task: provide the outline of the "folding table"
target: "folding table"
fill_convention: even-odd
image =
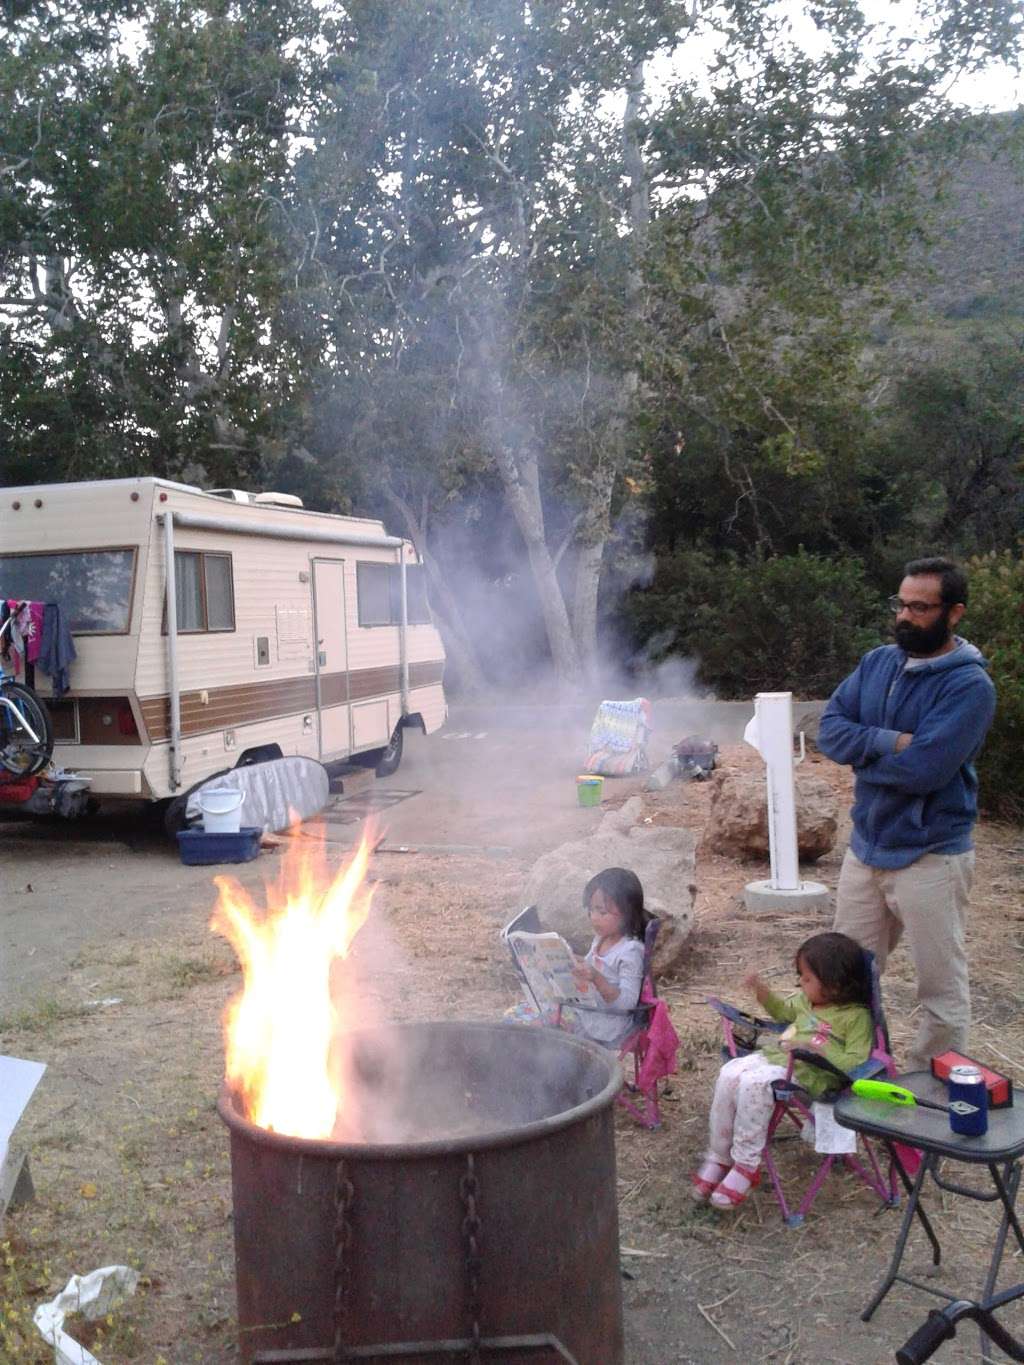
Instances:
[[[918,1218],[932,1246],[934,1265],[940,1265],[941,1251],[937,1235],[919,1200],[928,1175],[938,1187],[952,1194],[984,1202],[1001,1202],[1002,1212],[982,1296],[986,1299],[993,1293],[1010,1228],[1024,1253],[1024,1233],[1014,1207],[1021,1176],[1021,1158],[1024,1154],[1024,1103],[989,1112],[987,1133],[979,1137],[962,1136],[950,1130],[948,1113],[912,1106],[904,1107],[866,1100],[849,1093],[837,1099],[834,1110],[836,1121],[856,1131],[882,1140],[889,1149],[896,1170],[909,1196],[890,1265],[881,1285],[860,1317],[867,1322],[897,1280],[950,1302],[963,1297],[900,1274],[900,1266],[913,1219]],[[987,1168],[993,1188],[989,1191],[964,1186],[940,1174],[939,1165],[944,1159]],[[947,1086],[927,1072],[919,1071],[896,1077],[895,1083],[911,1090],[919,1098],[939,1103],[948,1103]],[[921,1151],[922,1161],[912,1181],[894,1144],[905,1144]],[[988,1340],[982,1335],[982,1358],[987,1359]]]

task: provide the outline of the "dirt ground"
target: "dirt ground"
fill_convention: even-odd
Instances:
[[[227,1140],[213,1105],[224,1066],[220,1013],[240,982],[232,952],[207,929],[214,892],[195,877],[181,903],[139,937],[127,934],[84,949],[32,1005],[0,1019],[0,1052],[47,1061],[50,1067],[17,1134],[30,1153],[37,1200],[8,1217],[0,1242],[0,1365],[41,1365],[54,1359],[30,1325],[33,1308],[62,1288],[70,1274],[117,1262],[135,1265],[143,1275],[140,1292],[107,1321],[70,1327],[105,1365],[212,1365],[235,1360],[234,1295]],[[700,850],[697,869],[697,921],[684,969],[661,987],[683,1041],[680,1072],[663,1104],[664,1126],[649,1134],[620,1112],[616,1120],[624,1297],[629,1365],[746,1363],[882,1365],[933,1304],[919,1292],[897,1286],[869,1325],[858,1317],[887,1261],[899,1214],[879,1209],[869,1192],[841,1175],[830,1180],[803,1228],[788,1231],[764,1189],[729,1218],[691,1204],[686,1178],[701,1150],[720,1039],[703,997],[710,993],[743,1002],[740,979],[753,965],[788,984],[793,948],[829,916],[748,916],[739,897],[745,882],[765,875],[762,864],[746,865]],[[356,949],[373,971],[366,1005],[394,1018],[496,1017],[518,994],[494,935],[502,917],[516,909],[529,864],[525,858],[382,853],[373,860],[378,889],[371,921]],[[969,933],[975,1017],[972,1052],[1024,1081],[1024,1016],[1021,986],[1024,951],[1024,830],[982,823]],[[993,1209],[933,1192],[928,1197],[946,1253],[939,1282],[969,1294],[980,1288],[995,1223]],[[676,783],[663,793],[644,795],[647,819],[703,829],[709,788]],[[913,1029],[913,979],[902,948],[891,961],[884,989],[898,1059]],[[967,1330],[935,1359],[949,1363],[977,1358],[977,1336]],[[797,1183],[811,1170],[806,1149],[793,1142],[782,1166]],[[813,876],[834,887],[846,832],[818,867]],[[754,753],[740,745],[723,748],[722,762],[737,767],[760,765]],[[811,756],[815,770],[836,783],[848,805],[846,772]],[[929,1263],[917,1232],[906,1265],[920,1277]],[[255,889],[279,854],[245,868],[242,880]],[[1022,1257],[1008,1252],[1001,1284],[1024,1279]],[[638,784],[605,786],[612,806]],[[1024,1331],[1019,1308],[1007,1324]]]

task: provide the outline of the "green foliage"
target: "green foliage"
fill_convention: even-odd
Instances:
[[[634,595],[629,610],[638,635],[658,638],[662,653],[690,654],[699,660],[699,678],[722,698],[748,698],[758,691],[789,690],[805,697],[826,697],[866,650],[880,642],[881,602],[865,580],[861,565],[853,559],[830,559],[800,550],[796,554],[743,563],[734,558],[716,564],[703,552],[684,552],[660,560],[652,587]]]
[[[993,552],[969,561],[970,597],[965,627],[967,636],[986,656],[997,692],[996,717],[979,760],[980,796],[984,808],[997,816],[1019,820],[1024,817],[1024,595],[1024,541],[1018,551]]]

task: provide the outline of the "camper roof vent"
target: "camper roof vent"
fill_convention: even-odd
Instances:
[[[230,501],[243,504],[248,504],[253,500],[251,495],[246,491],[228,488],[207,490],[211,496],[215,496]]]
[[[303,508],[304,504],[301,498],[295,495],[282,492],[268,491],[249,496],[249,501],[253,502],[258,505],[270,505],[284,507]]]

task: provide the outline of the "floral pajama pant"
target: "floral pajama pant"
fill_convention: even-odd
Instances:
[[[775,1101],[771,1087],[772,1081],[786,1077],[786,1068],[771,1062],[757,1051],[748,1055],[731,1059],[722,1068],[717,1079],[709,1117],[709,1159],[726,1166],[736,1164],[754,1171],[759,1166]]]

